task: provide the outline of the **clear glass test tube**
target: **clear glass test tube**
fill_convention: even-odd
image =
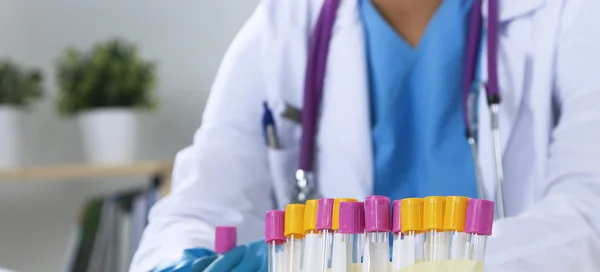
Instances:
[[[287,267],[286,266],[286,259],[285,246],[285,242],[276,240],[274,240],[267,243],[268,245],[268,272],[285,272]]]
[[[407,251],[404,241],[404,235],[400,232],[393,232],[392,258],[392,271],[398,271],[405,267],[406,260],[402,259],[405,257],[402,253],[406,253]]]
[[[360,267],[362,255],[361,242],[365,227],[364,224],[364,203],[360,202],[344,202],[340,204],[339,219],[339,229],[334,235],[334,241],[332,257],[332,272],[347,272],[358,271]]]
[[[446,249],[447,247],[447,233],[442,230],[430,230],[425,233],[425,261],[442,261],[448,258]]]
[[[348,272],[355,271],[359,271],[363,256],[361,248],[361,243],[364,234],[342,234],[342,242],[345,246],[345,255],[343,255],[344,261],[344,266],[340,269],[335,269],[331,271]]]
[[[400,250],[401,258],[401,269],[424,261],[424,244],[423,221],[423,207],[424,203],[422,198],[408,198],[401,200],[401,222],[402,242],[402,246]]]
[[[302,249],[304,237],[304,225],[305,205],[301,204],[291,204],[286,206],[285,213],[285,230],[286,244],[285,249],[287,256],[287,267],[286,271],[291,272],[299,272],[301,269],[302,253]]]
[[[339,232],[340,226],[340,209],[341,203],[348,202],[359,202],[355,199],[351,198],[335,198],[334,203],[332,217],[333,241],[332,246],[331,271],[345,271],[347,257],[346,253],[348,252],[348,237],[344,234]]]
[[[363,271],[373,272],[388,271],[390,263],[389,250],[389,232],[391,231],[390,220],[390,199],[382,196],[370,196],[365,199],[365,219],[366,243],[367,245],[363,263]]]
[[[483,262],[485,258],[486,250],[487,237],[492,234],[492,230],[494,215],[494,202],[486,200],[476,199],[470,199],[468,203],[467,211],[466,215],[465,232],[469,234],[468,259],[474,261]]]
[[[449,230],[451,231],[447,231],[447,240],[448,238],[447,246],[448,260],[466,260],[468,256],[467,255],[467,249],[469,241],[469,235],[463,232],[454,230]]]
[[[302,262],[301,269],[303,272],[314,271],[319,271],[319,266],[322,262],[320,260],[322,253],[320,252],[321,246],[319,242],[319,234],[316,228],[316,222],[318,207],[318,200],[308,200],[305,205],[304,224],[304,235],[305,233],[304,243],[302,251]]]
[[[319,252],[321,256],[319,256],[319,271],[326,271],[331,268],[331,258],[333,238],[333,232],[329,229],[320,229],[319,232],[319,241],[320,247]]]
[[[395,200],[392,204],[392,231],[393,235],[392,254],[392,271],[398,271],[404,267],[404,262],[402,253],[407,251],[404,247],[404,236],[401,231],[401,200]]]
[[[301,270],[306,272],[311,271],[320,271],[320,266],[322,263],[320,259],[322,255],[320,251],[321,245],[319,242],[319,233],[315,230],[309,230],[305,235],[304,243],[302,252],[302,261]]]
[[[387,271],[389,267],[389,232],[381,231],[376,231],[372,232],[366,232],[366,243],[368,243],[368,253],[365,253],[364,265],[366,266],[366,270],[362,271],[374,272]]]
[[[469,240],[469,235],[464,232],[466,219],[466,215],[469,198],[457,196],[448,196],[446,199],[446,206],[444,224],[444,228],[447,234],[447,242],[446,249],[448,260],[467,260],[467,244]]]
[[[321,271],[325,272],[331,268],[332,247],[333,239],[332,220],[334,200],[333,198],[320,198],[318,204],[316,226],[319,233],[319,237],[320,251],[321,256],[319,259],[320,263],[319,268],[317,271]]]
[[[404,233],[403,236],[403,241],[404,247],[406,249],[406,253],[400,253],[405,256],[405,262],[403,267],[414,265],[420,263],[424,261],[424,245],[425,239],[424,241],[425,236],[423,232],[413,231],[412,230]]]
[[[338,231],[334,231],[333,237],[332,250],[332,257],[331,270],[332,272],[341,271],[345,271],[346,261],[347,244],[344,242],[345,235]]]
[[[286,239],[284,233],[285,211],[275,210],[266,212],[265,225],[265,242],[267,243],[268,251],[268,272],[286,272],[286,260],[287,258],[285,250]]]
[[[446,200],[445,197],[433,196],[424,198],[423,227],[425,231],[425,261],[442,261],[447,259],[447,234],[444,230],[445,204]]]
[[[403,221],[402,208],[402,201],[397,200],[392,203],[392,232],[394,236],[392,248],[392,267],[391,271],[396,272],[413,265],[419,262],[423,261],[424,234],[420,231],[422,223],[421,224],[422,217],[419,211],[414,211]],[[420,199],[416,199],[414,200],[409,200],[409,208],[414,210],[419,208],[422,204]],[[405,226],[402,222],[406,222]]]
[[[302,250],[303,246],[304,236],[296,234],[290,234],[287,238],[285,249],[287,257],[287,266],[286,271],[291,272],[297,272],[301,271],[302,254]]]
[[[470,249],[469,260],[475,261],[482,262],[485,260],[486,249],[487,237],[486,235],[472,234],[471,234],[469,238]]]

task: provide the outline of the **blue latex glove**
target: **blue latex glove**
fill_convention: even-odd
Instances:
[[[192,271],[192,267],[198,262],[197,268],[202,266],[203,264],[205,269],[213,261],[217,258],[216,254],[212,251],[207,249],[201,248],[185,249],[181,260],[167,264],[160,265],[152,271],[155,272],[185,272]]]
[[[203,272],[221,272],[225,271],[240,272],[268,272],[267,246],[263,239],[246,245],[239,246],[231,250],[218,258],[208,267]],[[200,272],[203,270],[197,270],[193,269],[192,272]]]
[[[191,266],[191,271],[203,271],[219,257],[217,256],[210,256],[206,257],[200,258],[194,261]]]
[[[219,257],[215,255],[213,256],[208,256],[199,258],[195,260],[186,260],[182,262],[176,266],[171,270],[168,271],[171,272],[186,272],[199,271],[203,271],[213,262]]]

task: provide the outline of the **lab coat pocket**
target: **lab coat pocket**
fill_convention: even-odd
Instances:
[[[280,149],[269,149],[269,165],[273,186],[275,190],[277,205],[281,209],[286,205],[295,183],[295,172],[298,168],[299,154],[299,147],[295,146],[290,148]]]
[[[291,109],[298,111],[296,108],[283,100],[275,100],[267,102],[269,105],[272,111],[274,121],[276,126],[276,130],[277,136],[279,143],[280,151],[287,150],[299,144],[301,136],[301,124],[297,121],[289,119],[291,118],[286,117],[286,113]]]

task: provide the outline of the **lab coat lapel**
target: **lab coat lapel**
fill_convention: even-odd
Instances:
[[[498,53],[499,65],[498,70],[499,86],[502,100],[500,106],[500,120],[501,136],[503,151],[505,149],[512,133],[512,130],[516,120],[522,99],[527,62],[525,52],[511,44],[511,42],[505,38],[501,38]],[[484,142],[491,139],[489,107],[487,103],[485,89],[482,88],[480,94],[479,117],[480,137],[479,137],[483,152],[489,145]],[[487,57],[487,47],[484,47],[482,53],[481,82],[486,83],[488,78]]]
[[[529,32],[525,25],[513,25],[508,28],[511,21],[523,16],[528,16],[543,5],[544,0],[530,0],[526,1],[518,0],[500,0],[500,29],[498,65],[498,74],[502,102],[500,106],[500,123],[502,151],[505,153],[513,134],[513,130],[520,112],[524,89],[531,87],[526,83],[533,72],[532,58],[527,55],[526,46],[532,37],[527,36]],[[494,186],[495,180],[493,160],[493,148],[490,126],[490,119],[489,108],[485,99],[485,90],[481,88],[479,104],[479,148],[487,197],[494,196]],[[482,54],[481,77],[482,82],[487,82],[488,75],[487,62],[487,46],[484,46]],[[487,22],[487,2],[485,0],[482,11],[484,22]]]
[[[366,63],[364,33],[363,26],[359,16],[358,1],[342,1],[339,8],[330,48],[325,82],[318,143],[320,147],[318,152],[319,166],[329,169],[319,174],[321,188],[324,193],[335,196],[348,196],[363,197],[372,192],[373,174],[370,128],[368,81]],[[337,184],[349,185],[341,187]]]
[[[539,8],[543,5],[544,0],[499,0],[500,10],[500,33],[498,58],[499,62],[498,73],[502,103],[501,108],[500,124],[502,132],[502,146],[504,151],[510,138],[518,113],[521,104],[525,79],[528,66],[528,61],[520,45],[515,45],[514,37],[506,37],[506,29],[507,23],[516,18],[527,15]],[[483,102],[479,107],[480,127],[483,134],[489,129],[489,115],[487,103]],[[487,62],[487,46],[484,46],[482,54],[481,78],[483,82],[487,82],[488,75]],[[483,20],[485,25],[487,21],[489,0],[485,0],[482,8]],[[487,135],[481,135],[480,139],[487,139],[492,136]],[[481,96],[485,97],[485,93],[481,93]]]
[[[501,22],[506,22],[512,19],[516,18],[520,16],[526,15],[539,8],[544,4],[546,0],[499,0],[499,18]],[[487,20],[488,12],[488,4],[489,0],[484,0],[482,8],[482,13],[483,17]]]

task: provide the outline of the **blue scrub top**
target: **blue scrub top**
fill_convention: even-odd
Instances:
[[[395,31],[379,13],[370,0],[361,0],[361,14],[365,28],[370,86],[373,155],[374,159],[374,194],[385,195],[393,199],[439,195],[443,196],[454,195],[477,197],[473,159],[465,135],[462,107],[462,83],[463,61],[466,42],[468,15],[471,1],[459,0],[445,0],[431,20],[418,46],[413,48]]]

